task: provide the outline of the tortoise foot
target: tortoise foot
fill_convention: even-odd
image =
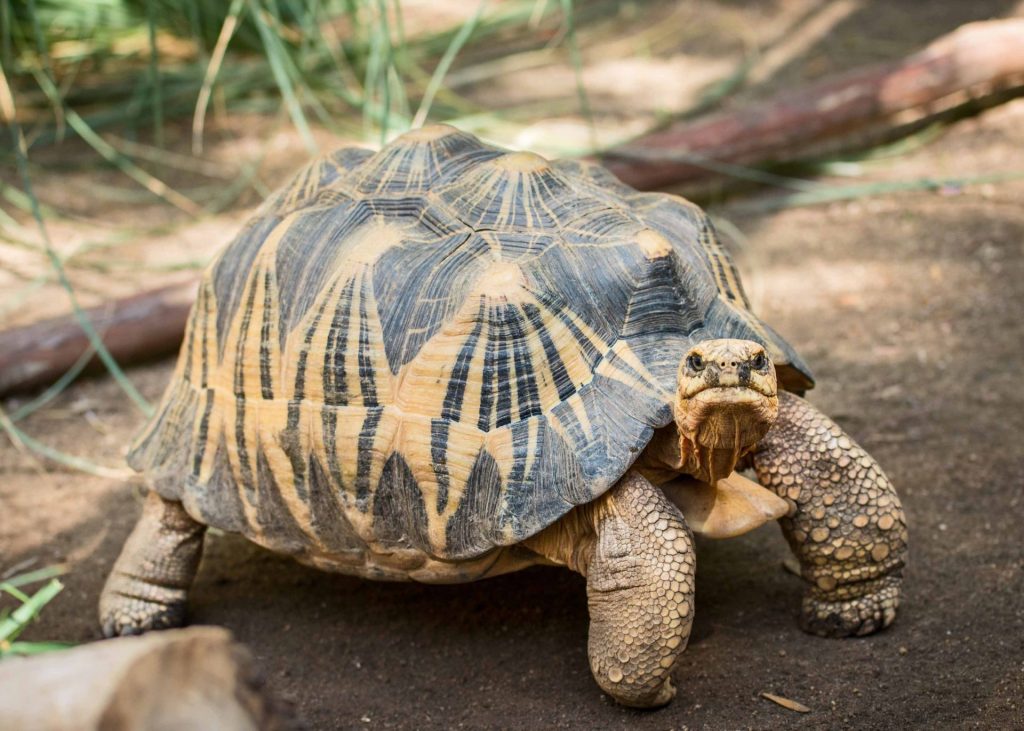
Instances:
[[[141,587],[145,593],[133,590],[129,587],[116,587],[107,585],[102,595],[100,605],[100,622],[103,635],[108,638],[120,636],[137,635],[148,631],[180,627],[185,624],[187,612],[187,599],[185,591],[145,585]]]
[[[185,622],[188,591],[199,565],[205,527],[191,519],[178,502],[165,500],[152,491],[148,496],[139,520],[112,569],[100,597],[99,618],[103,634],[107,637],[138,634],[150,630],[183,626]]]
[[[896,577],[888,577],[878,582],[872,582],[875,586],[873,591],[849,598],[824,599],[811,595],[803,599],[800,624],[804,631],[818,636],[836,638],[868,635],[887,627],[894,621],[900,598],[900,583]]]

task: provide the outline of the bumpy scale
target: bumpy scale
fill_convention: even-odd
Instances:
[[[810,583],[801,612],[801,625],[810,633],[836,637],[868,634],[892,624],[900,601],[901,573],[907,550],[907,529],[903,510],[893,486],[876,462],[832,421],[797,396],[782,393],[778,422],[752,455],[759,481],[785,499],[790,507],[780,522],[785,536],[799,560],[804,578]]]

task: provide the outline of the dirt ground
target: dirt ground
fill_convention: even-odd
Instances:
[[[586,661],[587,618],[584,582],[566,570],[535,569],[474,584],[447,587],[377,583],[313,571],[226,534],[210,535],[190,605],[192,623],[225,625],[250,647],[274,689],[315,729],[540,729],[777,729],[1024,728],[1024,394],[1020,376],[1024,353],[1024,182],[1014,182],[874,198],[754,215],[723,207],[715,212],[744,233],[739,260],[759,312],[796,345],[817,373],[819,384],[809,398],[833,417],[881,462],[903,497],[912,535],[901,615],[893,627],[867,639],[832,641],[804,635],[795,624],[802,582],[781,568],[788,550],[774,525],[730,541],[699,541],[696,618],[690,645],[677,670],[678,697],[662,711],[638,712],[616,706],[593,684]],[[102,582],[140,510],[140,484],[41,466],[0,439],[0,571],[67,562],[66,588],[23,637],[84,642],[99,638],[95,607]],[[923,148],[864,168],[867,179],[967,176],[1002,170],[1024,171],[1024,104],[1023,99],[959,124]],[[28,433],[59,449],[115,466],[143,419],[109,378],[81,382],[21,425]],[[131,376],[147,398],[157,400],[172,370],[169,362],[132,370]],[[808,705],[811,713],[795,714],[758,697],[765,691]],[[1008,3],[971,4],[975,18],[1008,11]],[[874,15],[852,13],[864,35],[881,22]],[[930,20],[935,30],[970,19],[954,15]],[[926,40],[923,29],[905,41],[911,48]],[[934,3],[959,10],[968,4]]]

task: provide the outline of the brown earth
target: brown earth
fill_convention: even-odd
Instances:
[[[892,628],[868,639],[829,641],[805,635],[795,626],[802,581],[780,568],[788,549],[771,525],[736,540],[698,543],[697,611],[691,643],[677,672],[678,698],[663,711],[639,712],[616,707],[592,683],[586,661],[587,614],[583,580],[561,569],[535,569],[470,585],[446,587],[377,583],[315,572],[228,535],[211,535],[190,604],[192,622],[223,625],[250,646],[278,695],[293,702],[312,728],[373,729],[469,728],[766,729],[1024,728],[1024,394],[1020,376],[1024,353],[1024,182],[1013,182],[881,197],[754,215],[724,208],[715,212],[745,233],[740,262],[760,313],[792,341],[815,369],[820,384],[810,398],[859,440],[884,466],[903,497],[911,527],[911,558],[900,617]],[[140,510],[139,485],[42,466],[4,440],[0,445],[0,571],[67,561],[66,587],[24,637],[88,642],[99,637],[94,611],[102,581]],[[1024,100],[961,123],[928,146],[895,159],[865,164],[856,182],[1024,171]],[[109,465],[119,464],[129,437],[144,421],[111,380],[78,383],[50,406],[21,423],[26,432],[52,446]],[[148,399],[157,400],[172,368],[165,362],[130,373]],[[758,697],[765,691],[805,703],[811,713],[798,715]],[[925,21],[955,25],[964,3],[938,3],[955,16]],[[1007,10],[1007,4],[970,4],[976,16]],[[880,21],[862,13],[859,27],[867,34]],[[911,48],[929,39],[907,30]]]

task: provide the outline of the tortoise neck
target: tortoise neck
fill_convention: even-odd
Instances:
[[[734,471],[751,448],[738,449],[733,447],[713,448],[701,445],[682,435],[674,423],[655,431],[654,436],[634,464],[634,468],[647,479],[658,486],[683,475],[689,475],[708,483],[724,478]]]

